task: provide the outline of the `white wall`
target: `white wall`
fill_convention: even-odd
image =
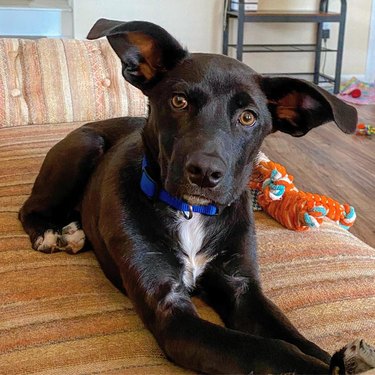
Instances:
[[[92,25],[98,18],[102,17],[123,20],[145,20],[157,23],[165,28],[193,53],[198,51],[220,53],[222,42],[223,0],[78,0],[74,0],[74,23],[75,37],[84,38]],[[369,35],[369,29],[372,0],[348,0],[348,8],[343,67],[343,74],[361,76],[365,75]],[[260,24],[246,25],[246,41],[254,43],[306,43],[313,42],[315,33],[315,25],[307,24],[269,24]],[[280,54],[253,54],[247,55],[244,61],[260,72],[311,71],[313,63],[313,54],[304,53]],[[319,0],[259,0],[259,9],[298,9],[311,10],[316,9]],[[326,73],[332,73],[334,65],[334,54],[327,56]],[[333,9],[338,9],[341,0],[330,0]],[[331,41],[335,40],[336,31],[333,25]]]
[[[366,77],[365,77],[367,82],[375,82],[375,0],[372,5],[371,24],[370,32],[369,37],[369,49],[367,58],[366,73]]]
[[[127,21],[132,20],[143,20],[156,23],[168,30],[183,45],[188,47],[191,52],[203,51],[208,52],[220,52],[222,40],[221,29],[223,13],[223,0],[104,0],[74,0],[74,29],[76,38],[85,38],[92,25],[100,17]]]
[[[0,36],[34,37],[43,36],[55,38],[65,37],[66,38],[73,38],[72,27],[73,29],[72,11],[65,0],[36,0],[32,1],[18,0],[0,0]]]

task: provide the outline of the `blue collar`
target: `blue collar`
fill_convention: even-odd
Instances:
[[[140,185],[142,191],[150,198],[154,199],[156,198],[172,207],[177,210],[182,211],[184,215],[187,219],[191,219],[194,212],[199,213],[204,215],[213,216],[217,215],[219,211],[215,205],[206,205],[202,206],[196,205],[191,205],[185,201],[181,199],[171,196],[168,192],[163,189],[158,190],[157,184],[150,176],[147,171],[148,162],[145,155],[142,162],[142,175]]]

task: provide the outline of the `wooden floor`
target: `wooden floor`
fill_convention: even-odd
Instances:
[[[365,242],[375,247],[375,135],[368,137],[344,134],[334,124],[331,123],[312,130],[302,138],[295,138],[280,132],[270,135],[263,144],[262,149],[270,158],[284,165],[290,174],[294,175],[296,186],[302,190],[328,195],[342,203],[347,202],[355,208],[357,213],[357,219],[350,231]],[[375,105],[357,107],[360,121],[375,126]]]

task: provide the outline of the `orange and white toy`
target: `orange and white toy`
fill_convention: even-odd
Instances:
[[[258,192],[257,201],[261,208],[286,228],[298,231],[304,231],[310,228],[318,228],[322,223],[325,216],[336,222],[345,229],[349,229],[354,223],[356,216],[354,208],[346,204],[341,204],[333,199],[326,196],[304,192],[297,189],[293,182],[293,176],[287,173],[285,167],[268,159],[264,153],[260,152],[257,159],[249,184],[250,188]]]

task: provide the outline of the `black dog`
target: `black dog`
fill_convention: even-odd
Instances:
[[[264,296],[259,281],[256,253],[256,241],[247,183],[261,143],[269,133],[279,130],[299,137],[325,122],[334,121],[346,134],[354,131],[357,119],[356,111],[322,89],[306,82],[289,78],[265,78],[236,60],[221,55],[189,53],[161,27],[145,22],[120,22],[101,19],[97,22],[88,35],[89,40],[106,36],[122,62],[123,77],[149,97],[150,112],[148,118],[121,118],[88,124],[71,133],[48,153],[30,197],[20,211],[20,219],[36,250],[48,252],[63,250],[74,253],[82,248],[86,234],[107,277],[130,297],[144,323],[154,336],[167,357],[181,366],[205,373],[328,373],[330,355],[303,337],[273,303]],[[190,298],[192,292],[199,293],[219,314],[227,328],[220,327],[199,318]],[[73,221],[77,219],[77,210],[83,230]]]

